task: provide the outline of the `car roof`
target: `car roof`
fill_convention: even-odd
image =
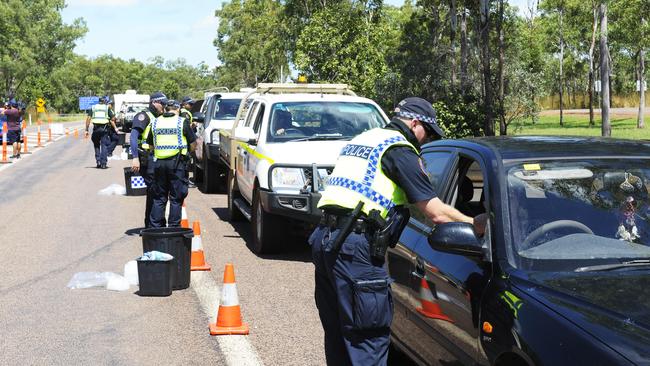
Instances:
[[[323,101],[336,102],[347,102],[366,103],[375,104],[371,99],[355,96],[336,94],[303,93],[288,93],[286,94],[266,94],[253,96],[255,100],[263,100],[270,103],[287,102],[299,102],[312,101],[319,102]]]
[[[503,160],[540,159],[570,157],[650,157],[650,145],[648,141],[607,138],[601,137],[546,136],[504,136],[502,137],[484,137],[454,140],[454,139],[439,140],[426,146],[437,146],[464,147],[476,150],[488,150]]]

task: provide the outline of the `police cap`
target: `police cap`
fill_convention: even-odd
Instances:
[[[159,103],[164,105],[166,104],[168,99],[167,98],[165,94],[161,92],[156,92],[150,95],[150,103],[155,103],[153,102]]]
[[[190,97],[188,96],[182,97],[181,104],[189,104],[191,105],[195,103],[195,101]]]
[[[165,104],[168,107],[173,107],[180,108],[180,103],[177,101],[173,99],[168,99]]]
[[[394,112],[395,116],[411,119],[414,119],[419,121],[431,132],[436,134],[441,137],[445,137],[444,132],[437,123],[436,112],[431,103],[430,103],[424,99],[417,97],[410,97],[401,101],[395,109]]]

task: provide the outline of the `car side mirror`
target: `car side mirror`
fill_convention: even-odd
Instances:
[[[252,127],[244,126],[240,126],[235,129],[234,138],[235,140],[251,144],[255,144],[257,140],[257,137]]]
[[[203,123],[205,119],[205,114],[200,112],[195,112],[192,117],[193,121]]]
[[[475,257],[483,257],[483,251],[482,244],[475,232],[472,224],[461,222],[452,222],[437,225],[428,237],[429,245],[435,250],[449,253]]]

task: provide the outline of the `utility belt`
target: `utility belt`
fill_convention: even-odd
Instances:
[[[329,227],[331,230],[338,229],[342,229],[333,246],[334,250],[339,250],[342,243],[353,230],[356,234],[366,233],[370,235],[369,242],[369,248],[370,256],[374,259],[383,261],[388,247],[395,247],[402,232],[410,219],[410,213],[408,209],[402,206],[396,206],[390,209],[386,218],[382,218],[379,211],[375,210],[371,210],[368,216],[360,212],[363,205],[360,201],[356,208],[348,213],[334,213],[325,209],[320,225]]]
[[[93,124],[93,131],[98,131],[103,129],[107,129],[109,124],[109,123],[104,124],[94,123]]]

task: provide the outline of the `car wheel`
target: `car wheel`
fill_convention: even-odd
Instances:
[[[204,148],[203,155],[203,160],[202,179],[201,190],[205,193],[216,193],[218,189],[218,179],[219,177],[217,164],[209,160],[208,160],[206,151]]]
[[[252,248],[253,252],[257,254],[266,254],[279,252],[283,247],[283,242],[284,226],[282,221],[276,216],[265,212],[262,206],[260,198],[259,189],[255,189],[253,197],[252,226],[253,235]]]
[[[234,222],[243,221],[245,218],[241,211],[234,205],[234,200],[241,197],[239,191],[235,190],[235,181],[236,177],[229,172],[227,182],[228,187],[227,190],[227,201],[229,221]]]

